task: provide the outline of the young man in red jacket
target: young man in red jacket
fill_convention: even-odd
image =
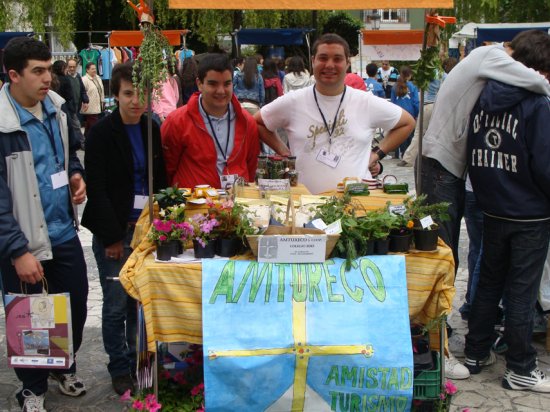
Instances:
[[[209,54],[199,63],[197,84],[200,91],[192,96],[186,105],[171,113],[162,125],[161,133],[168,180],[172,185],[176,184],[180,187],[193,187],[200,184],[206,184],[219,189],[223,175],[239,175],[247,181],[253,181],[260,147],[257,127],[253,117],[243,110],[233,92],[232,78],[233,70],[227,56],[220,54]]]

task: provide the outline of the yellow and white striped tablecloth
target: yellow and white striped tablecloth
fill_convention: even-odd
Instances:
[[[145,239],[141,242],[127,261],[120,274],[121,283],[130,295],[143,304],[149,350],[154,352],[156,348],[155,341],[202,343],[202,272],[200,263],[178,264],[155,262],[152,253],[154,246]],[[451,250],[441,240],[437,252],[410,253],[406,255],[406,265],[409,306],[409,315],[412,320],[425,324],[442,315],[450,313],[455,292],[454,285],[454,263]],[[431,337],[432,348],[439,349],[438,331],[434,331]],[[252,255],[238,257],[242,259],[254,259]]]

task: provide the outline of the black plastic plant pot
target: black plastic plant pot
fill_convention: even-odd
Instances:
[[[209,240],[207,244],[203,247],[197,240],[193,240],[194,254],[196,259],[208,258],[212,258],[215,256],[216,246],[216,240]]]
[[[368,240],[366,243],[366,255],[374,255],[375,253],[375,241],[373,240]]]
[[[172,256],[177,256],[177,252],[176,245],[172,242],[166,242],[162,243],[157,243],[157,259],[163,261],[170,261]]]
[[[374,254],[377,255],[385,255],[388,253],[389,249],[389,245],[390,241],[388,237],[384,239],[376,239],[374,242]]]
[[[395,233],[390,233],[389,240],[390,238],[389,251],[392,252],[397,252],[404,253],[409,251],[412,238],[412,233],[408,232],[402,233],[393,232]]]
[[[216,253],[218,256],[225,257],[232,257],[238,254],[242,246],[242,241],[238,238],[221,238],[217,240]]]
[[[415,249],[425,251],[432,251],[437,249],[438,235],[438,229],[425,230],[421,229],[414,229],[414,237]]]

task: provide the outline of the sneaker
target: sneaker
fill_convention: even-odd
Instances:
[[[402,160],[396,164],[398,165],[396,166],[403,167],[412,167],[413,165],[403,160]]]
[[[114,390],[117,394],[122,396],[128,389],[132,395],[135,393],[135,389],[134,382],[132,376],[128,374],[129,375],[125,375],[117,376],[112,378],[112,385]]]
[[[504,377],[502,381],[502,385],[505,389],[518,390],[530,390],[535,392],[550,393],[550,378],[545,375],[544,372],[537,368],[530,372],[529,375],[524,375],[518,374],[509,369],[506,370]]]
[[[483,367],[490,366],[496,362],[496,355],[491,351],[486,358],[482,360],[477,360],[466,357],[464,366],[469,370],[470,374],[479,374]]]
[[[65,374],[54,372],[50,372],[50,377],[58,382],[60,391],[64,394],[70,396],[77,397],[85,394],[86,390],[85,386],[82,380],[74,374]]]
[[[466,379],[470,377],[470,373],[468,369],[463,365],[450,353],[448,354],[450,355],[445,357],[445,377],[449,379],[453,379],[457,380]]]
[[[47,412],[44,405],[45,398],[45,394],[40,395],[36,395],[28,389],[24,389],[20,394],[20,398],[22,401],[22,412]]]

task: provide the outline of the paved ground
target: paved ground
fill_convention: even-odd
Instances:
[[[88,266],[88,274],[90,285],[88,308],[89,309],[82,347],[78,354],[79,375],[84,378],[89,392],[81,398],[69,398],[60,394],[54,382],[50,381],[51,386],[47,395],[47,405],[50,410],[60,412],[111,412],[125,410],[112,390],[106,366],[107,358],[103,350],[101,331],[101,296],[97,268],[91,249],[91,235],[87,230],[83,230],[80,235]],[[524,412],[550,411],[550,394],[543,395],[527,392],[508,391],[501,388],[500,381],[505,368],[503,358],[499,356],[498,363],[480,374],[464,381],[455,381],[459,391],[453,398],[451,411],[463,411],[466,407],[472,411],[491,412],[513,411]],[[460,252],[461,262],[456,282],[457,292],[454,303],[454,310],[449,320],[455,331],[455,335],[450,342],[451,348],[457,357],[463,357],[463,343],[467,325],[460,317],[457,311],[463,300],[465,292],[467,277],[465,266],[468,242],[465,228],[463,228]],[[4,314],[3,307],[0,307],[0,412],[19,411],[13,395],[18,391],[19,383],[11,369],[7,368],[6,357]],[[410,188],[414,188],[412,168],[396,167],[396,159],[388,159],[384,161],[386,174],[395,174],[400,181],[407,181]],[[550,374],[550,354],[544,350],[544,338],[540,337],[536,342],[539,356],[539,365],[543,371]]]

